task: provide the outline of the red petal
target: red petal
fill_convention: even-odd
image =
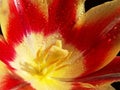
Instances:
[[[107,84],[99,86],[95,85],[97,86],[90,85],[92,84],[84,83],[79,83],[72,85],[74,86],[72,90],[116,90],[109,84]]]
[[[120,4],[119,0],[115,0],[108,3],[103,4],[92,9],[85,14],[86,15],[82,18],[84,22],[81,26],[81,22],[78,26],[74,26],[76,27],[71,34],[63,34],[64,40],[65,38],[67,42],[69,42],[75,46],[82,52],[83,52],[84,60],[83,59],[85,71],[83,75],[85,75],[93,72],[100,69],[106,65],[116,56],[120,49],[120,11]],[[75,31],[76,33],[76,34],[74,33]],[[82,21],[81,19],[80,21]]]
[[[18,80],[14,77],[9,74],[5,76],[4,75],[4,80],[2,81],[1,86],[2,90],[9,90],[20,85],[21,83],[22,82]]]
[[[12,43],[16,42],[20,42],[23,36],[32,31],[36,32],[40,32],[41,31],[45,28],[47,20],[46,22],[46,20],[47,16],[45,10],[44,12],[45,8],[43,11],[43,7],[45,7],[45,2],[43,2],[39,0],[33,1],[35,0],[3,0],[0,2],[2,2],[0,15],[1,23],[2,30],[5,37],[6,38],[7,36],[7,40]]]
[[[119,56],[115,58],[112,62],[102,69],[85,77],[78,79],[80,82],[89,83],[91,83],[93,85],[100,85],[108,83],[111,83],[116,81],[120,81],[120,68],[119,70],[120,66],[120,56]]]
[[[17,77],[11,73],[5,65],[6,64],[3,64],[0,60],[0,90],[10,90],[15,87],[21,84],[22,83],[24,82]]]
[[[12,61],[13,60],[15,56],[15,52],[12,46],[11,46],[6,42],[2,39],[0,38],[1,39],[0,42],[0,61],[1,59],[4,63],[9,64],[8,62]]]
[[[73,86],[73,90],[114,90],[111,85],[111,83],[118,81],[120,81],[120,68],[119,70],[120,66],[120,56],[119,56],[115,58],[112,62],[102,69],[85,77],[76,79],[75,81],[77,82],[73,84],[74,88]]]
[[[72,90],[96,90],[94,86],[88,83],[80,83],[82,82],[78,83],[80,82],[77,82],[73,83],[73,85]]]
[[[20,78],[15,77],[17,76],[13,76],[9,74],[5,76],[4,75],[4,79],[1,83],[0,89],[5,90],[14,90],[12,89],[17,90],[35,90],[30,86],[32,85],[28,84],[21,79],[20,81]]]
[[[64,33],[68,35],[69,34],[71,29],[72,29],[74,24],[75,24],[76,20],[78,20],[78,19],[81,15],[82,13],[83,15],[84,9],[84,3],[83,5],[84,0],[52,0],[52,1],[49,5],[49,29],[50,33],[52,31],[60,30],[62,34],[63,33]]]

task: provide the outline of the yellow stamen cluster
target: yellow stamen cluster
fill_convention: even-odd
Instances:
[[[51,46],[44,50],[43,50],[42,46],[38,51],[36,57],[33,61],[32,63],[28,62],[25,62],[20,65],[22,66],[21,69],[32,75],[39,76],[40,79],[45,78],[43,77],[49,76],[55,71],[60,69],[64,67],[66,67],[70,64],[66,63],[63,63],[64,61],[69,59],[71,55],[71,52],[68,51],[62,48],[62,42],[59,40],[57,40],[55,44],[51,45]]]

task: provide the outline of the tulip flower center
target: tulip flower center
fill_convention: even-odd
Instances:
[[[37,90],[48,90],[48,86],[49,87],[54,88],[56,90],[56,88],[61,87],[60,90],[66,89],[64,90],[69,90],[68,88],[72,87],[71,86],[70,84],[66,84],[68,85],[66,88],[64,87],[65,81],[62,80],[65,78],[73,78],[78,76],[84,71],[83,66],[82,60],[83,58],[81,52],[76,49],[72,46],[68,44],[65,44],[64,40],[62,38],[59,34],[55,34],[48,36],[47,37],[41,34],[36,34],[32,33],[26,37],[24,37],[21,43],[15,47],[16,52],[16,56],[14,60],[15,61],[10,62],[11,66],[15,69],[15,73],[25,81],[29,83]],[[53,89],[49,89],[49,90],[53,90]],[[64,85],[62,86],[59,85]]]
[[[32,76],[36,76],[40,78],[41,79],[45,78],[46,77],[51,75],[49,74],[51,74],[55,71],[67,66],[69,64],[65,63],[67,64],[62,64],[62,62],[70,57],[71,53],[66,50],[62,48],[62,42],[59,40],[57,40],[55,44],[52,45],[45,50],[42,49],[44,48],[40,48],[37,53],[36,58],[30,63],[31,62],[26,62],[22,64],[21,65],[21,69],[26,72],[32,75]]]
[[[71,64],[70,61],[69,61],[72,56],[72,51],[69,51],[63,47],[62,46],[62,40],[58,39],[54,39],[54,42],[50,43],[52,42],[47,43],[50,45],[46,45],[48,44],[46,43],[48,39],[46,40],[44,44],[40,44],[39,47],[35,47],[34,47],[35,49],[31,49],[33,48],[31,46],[29,49],[29,44],[26,43],[27,39],[25,38],[23,42],[18,46],[16,47],[16,51],[18,52],[14,61],[15,62],[11,62],[12,65],[15,69],[17,74],[24,80],[29,83],[37,90],[48,90],[48,86],[52,87],[54,88],[56,84],[59,86],[61,82],[61,81],[55,78],[61,74],[66,73],[66,68],[70,67]],[[34,54],[32,50],[36,50],[35,51],[35,53],[36,54]],[[45,40],[41,39],[41,42]],[[35,42],[33,46],[36,45]],[[70,88],[71,87],[67,87],[65,88]],[[31,43],[30,46],[32,45]],[[35,40],[37,40],[36,38]],[[40,40],[39,38],[38,40]],[[24,49],[24,53],[23,51]],[[64,88],[66,87],[62,87]],[[51,37],[50,39],[51,40]],[[20,52],[21,51],[23,52]]]

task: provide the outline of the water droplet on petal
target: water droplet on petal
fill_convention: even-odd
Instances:
[[[109,37],[108,42],[111,42],[113,40],[110,38]]]
[[[114,27],[114,30],[118,29],[116,28],[118,27]]]

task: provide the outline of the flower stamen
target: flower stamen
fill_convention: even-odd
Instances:
[[[50,76],[55,71],[59,70],[65,67],[69,66],[69,63],[64,63],[67,61],[68,61],[72,54],[72,52],[69,52],[69,51],[62,48],[62,44],[61,40],[57,40],[55,44],[53,44],[46,49],[43,49],[41,46],[40,48],[37,52],[36,57],[31,63],[29,62],[20,63],[21,67],[22,70],[33,76],[37,76],[36,75],[41,78],[44,77]]]

